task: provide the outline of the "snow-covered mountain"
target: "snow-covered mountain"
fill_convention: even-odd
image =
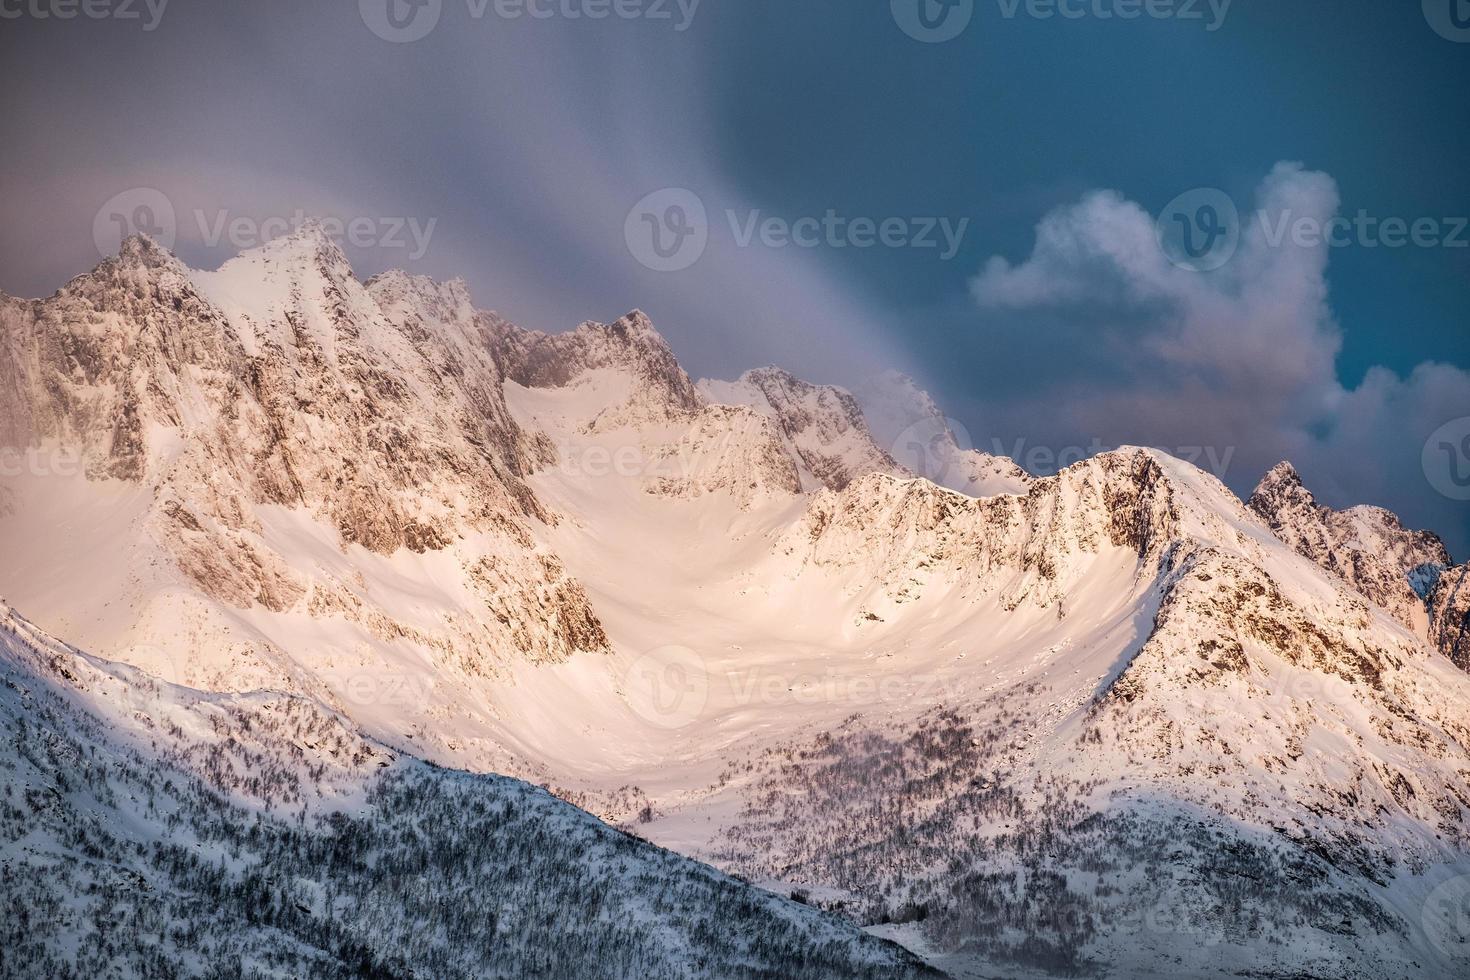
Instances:
[[[1425,628],[1424,585],[1452,562],[1443,542],[1433,532],[1407,530],[1395,515],[1378,507],[1358,506],[1340,512],[1319,504],[1288,461],[1276,465],[1263,479],[1249,500],[1250,507],[1263,517],[1282,540],[1298,552],[1336,574],[1390,612],[1412,630]]]
[[[1284,462],[1269,471],[1252,496],[1248,504],[1270,524],[1275,534],[1305,557],[1311,559],[1393,614],[1401,623],[1424,636],[1451,661],[1470,671],[1470,597],[1463,589],[1470,566],[1455,567],[1442,541],[1433,532],[1407,530],[1397,516],[1381,508],[1363,505],[1340,511],[1318,504],[1290,463]]]
[[[621,833],[526,783],[437,769],[365,738],[317,702],[282,694],[213,695],[178,687],[62,645],[0,603],[0,727],[8,749],[0,761],[0,894],[6,910],[0,971],[5,976],[488,977],[918,977],[930,974],[911,955],[828,916],[749,886]]]
[[[873,472],[909,475],[873,438],[857,400],[842,388],[809,384],[779,368],[769,367],[748,372],[735,382],[701,381],[700,389],[713,403],[751,406],[776,421],[788,454],[798,462],[805,490],[823,487],[840,491],[857,478]]]
[[[1382,510],[1327,511],[1282,467],[1247,505],[1196,467],[1151,450],[1110,451],[1043,479],[979,451],[911,379],[889,373],[851,394],[769,369],[696,385],[642,313],[556,335],[528,332],[473,306],[463,287],[392,273],[361,283],[326,236],[310,228],[203,273],[142,240],[45,301],[0,301],[0,432],[8,444],[81,467],[39,465],[8,481],[0,589],[47,630],[111,659],[223,696],[270,689],[320,710],[383,751],[474,771],[529,777],[663,845],[813,902],[913,948],[955,976],[1456,976],[1470,964],[1470,934],[1436,910],[1470,888],[1470,675],[1464,671],[1465,576],[1432,536],[1408,531]]]

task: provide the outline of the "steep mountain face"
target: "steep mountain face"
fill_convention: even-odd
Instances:
[[[1301,975],[1349,978],[1365,974],[1451,976],[1468,963],[1459,947],[1426,938],[1425,897],[1470,870],[1470,681],[1366,599],[1292,553],[1218,481],[1176,460],[1145,450],[1121,450],[1036,481],[1026,497],[981,500],[876,476],[813,500],[805,519],[779,538],[772,559],[796,589],[812,576],[859,604],[877,631],[942,610],[968,623],[957,646],[937,635],[930,648],[872,641],[893,651],[893,671],[928,677],[929,710],[910,715],[870,710],[730,763],[705,800],[672,813],[650,828],[674,841],[705,818],[721,826],[700,852],[747,874],[826,890],[870,922],[904,922],[937,952],[932,961],[958,972],[1003,964],[1060,975],[1116,970],[1127,976]]]
[[[631,382],[627,401],[608,407],[588,423],[594,431],[678,419],[698,412],[706,405],[692,382],[645,314],[636,310],[610,325],[588,322],[570,333],[554,335],[524,331],[505,325],[499,335],[496,351],[509,379],[527,388],[563,388],[594,371],[609,371],[625,375]]]
[[[700,390],[712,403],[750,406],[775,420],[789,454],[800,462],[804,486],[841,490],[854,480],[869,473],[908,474],[874,441],[855,398],[843,389],[809,384],[778,368],[770,367],[748,372],[735,382],[700,381]]]
[[[564,662],[579,652],[605,653],[608,639],[580,584],[534,533],[557,517],[539,502],[523,478],[551,457],[545,438],[520,429],[504,403],[504,376],[491,350],[503,331],[498,319],[472,310],[461,283],[443,286],[398,275],[360,284],[337,246],[315,226],[203,272],[190,270],[143,237],[128,240],[121,254],[46,300],[5,303],[0,315],[9,372],[1,407],[12,445],[81,457],[80,474],[56,466],[23,474],[7,488],[15,506],[6,533],[14,555],[0,570],[0,587],[31,605],[47,623],[114,657],[211,690],[300,690],[350,709],[352,685],[394,683],[426,673],[448,683],[382,704],[379,733],[403,736],[431,718],[481,713],[485,683],[520,662]]]
[[[891,370],[871,379],[855,392],[875,437],[903,467],[937,484],[976,497],[1025,493],[1031,477],[1012,459],[975,450],[961,430],[956,432],[956,423],[945,417],[930,395],[906,375]]]
[[[825,906],[963,976],[1460,976],[1470,951],[1433,911],[1470,871],[1470,674],[1464,673],[1465,570],[1383,511],[1327,512],[1283,470],[1246,507],[1215,479],[1160,452],[1119,449],[1040,479],[980,452],[909,379],[887,375],[854,398],[771,369],[695,386],[642,314],[553,336],[528,332],[473,307],[463,286],[390,273],[360,284],[330,242],[311,231],[245,254],[213,273],[190,271],[143,240],[46,301],[0,303],[0,433],[41,460],[0,484],[0,588],[46,627],[175,682],[235,695],[168,694],[172,722],[104,716],[97,752],[141,730],[181,772],[163,810],[195,828],[191,772],[234,807],[292,816],[270,847],[207,834],[273,870],[253,914],[293,937],[285,972],[381,955],[372,935],[347,929],[290,869],[324,860],[343,903],[426,973],[452,976],[489,955],[483,937],[532,933],[552,902],[586,917],[591,940],[559,958],[510,959],[526,973],[565,973],[602,955],[618,973],[757,975],[766,954],[807,944],[814,977],[883,962],[813,925],[725,950],[698,917],[658,928],[679,960],[608,925],[642,922],[644,885],[569,884],[524,853],[539,820],[561,832],[556,803],[515,783],[439,773],[412,759],[530,777],[662,844]],[[477,868],[502,836],[508,843],[470,887],[532,910],[479,923],[474,901],[417,940],[420,910],[465,893],[450,872]],[[312,761],[307,776],[257,776],[241,797],[230,732],[270,774],[274,757]],[[602,829],[565,835],[595,869],[632,865]],[[137,674],[79,659],[115,680],[87,689],[132,705]],[[697,906],[746,900],[689,879],[673,901]],[[123,813],[102,827],[149,827],[160,815],[97,796]],[[392,869],[381,899],[362,895],[382,866]],[[430,867],[428,885],[399,880],[403,867]],[[127,865],[154,883],[174,866]]]
[[[1435,578],[1427,599],[1429,614],[1429,638],[1442,654],[1463,669],[1470,673],[1470,563],[1440,572]]]
[[[1340,577],[1355,589],[1383,607],[1408,628],[1424,633],[1429,626],[1425,602],[1441,572],[1452,564],[1443,542],[1432,532],[1407,530],[1395,515],[1381,508],[1362,505],[1338,512],[1317,502],[1290,463],[1284,462],[1273,468],[1256,488],[1248,505],[1268,522],[1275,534],[1300,554]]]
[[[930,976],[910,954],[805,907],[790,903],[623,834],[523,783],[436,769],[367,740],[313,702],[282,695],[217,696],[176,687],[60,645],[8,608],[0,605],[0,732],[10,749],[0,760],[0,902],[6,910],[0,974],[17,977],[231,975],[496,977],[585,976],[881,978]]]
[[[1093,553],[1103,543],[1134,549],[1144,557],[1171,540],[1176,530],[1169,488],[1156,461],[1145,453],[1104,455],[1053,480],[1036,483],[1026,496],[1004,495],[975,499],[922,480],[901,481],[879,475],[866,477],[841,494],[823,493],[814,497],[803,519],[783,535],[778,550],[803,565],[844,569],[859,568],[889,609],[919,595],[928,579],[944,578],[951,586],[969,582],[970,594],[982,593],[1004,580],[1000,601],[1011,609],[1024,602],[1064,614],[1064,597],[1077,580],[1068,577],[1068,558]]]

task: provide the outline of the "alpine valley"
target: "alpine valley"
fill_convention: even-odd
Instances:
[[[693,380],[643,313],[554,335],[529,332],[473,305],[465,287],[392,272],[361,282],[321,227],[310,225],[208,271],[192,270],[144,236],[46,299],[0,302],[0,897],[6,910],[0,976],[877,978],[881,977],[1456,978],[1470,975],[1470,566],[1456,565],[1438,538],[1372,506],[1332,511],[1283,462],[1244,503],[1212,475],[1154,449],[1108,451],[1044,478],[963,445],[933,400],[904,375],[885,373],[851,393],[764,367],[733,380]]]

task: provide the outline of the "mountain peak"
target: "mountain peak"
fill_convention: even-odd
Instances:
[[[614,330],[631,334],[650,334],[656,336],[660,336],[649,316],[640,309],[633,309],[607,326]]]
[[[1414,587],[1426,568],[1444,568],[1451,560],[1441,540],[1431,532],[1407,530],[1397,516],[1379,507],[1359,506],[1340,511],[1318,503],[1292,464],[1282,461],[1264,477],[1248,501],[1249,508],[1265,519],[1275,535],[1297,552],[1342,579],[1415,631],[1423,629],[1425,613],[1423,599]]]
[[[255,248],[240,252],[235,260],[254,258],[272,263],[291,264],[314,262],[321,268],[335,270],[340,273],[352,274],[350,264],[339,242],[329,234],[321,221],[316,218],[308,218],[291,231],[270,240]]]
[[[1305,488],[1299,473],[1290,461],[1283,460],[1274,466],[1262,479],[1260,486],[1265,487],[1288,486],[1296,486]]]
[[[839,491],[860,476],[875,472],[908,475],[874,439],[858,401],[846,390],[836,386],[812,384],[777,366],[747,370],[736,382],[702,381],[699,389],[714,403],[749,406],[774,419],[790,454],[798,461],[806,487],[818,485]]]
[[[121,259],[144,260],[155,260],[167,257],[171,254],[146,233],[136,232],[126,237],[121,243],[117,257]]]
[[[1249,501],[1249,506],[1253,509],[1272,520],[1288,508],[1309,510],[1317,506],[1314,496],[1306,487],[1294,465],[1287,460],[1277,464],[1264,476],[1255,489]]]

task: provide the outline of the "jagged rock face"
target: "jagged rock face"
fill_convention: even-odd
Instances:
[[[775,416],[742,404],[711,404],[684,372],[668,346],[643,313],[635,311],[611,325],[588,323],[569,333],[551,336],[527,332],[504,322],[499,323],[495,351],[510,381],[524,388],[566,394],[565,403],[539,403],[527,423],[542,435],[550,458],[561,460],[587,452],[587,441],[601,442],[598,448],[617,463],[606,468],[637,477],[648,495],[681,500],[724,496],[744,509],[802,492],[796,454],[785,444]]]
[[[702,409],[706,404],[666,343],[642,311],[634,311],[609,325],[587,322],[571,333],[552,335],[520,330],[502,322],[495,350],[507,378],[527,388],[565,388],[591,371],[608,370],[629,374],[634,382],[627,402],[609,407],[589,423],[593,431],[604,431],[628,425],[647,424],[687,416]]]
[[[129,239],[121,253],[44,301],[4,303],[0,316],[5,362],[3,431],[13,446],[45,440],[80,451],[89,480],[129,480],[152,495],[129,554],[141,594],[114,597],[146,606],[174,591],[171,575],[225,612],[257,610],[347,622],[368,643],[406,643],[469,677],[491,677],[516,658],[556,663],[580,651],[605,651],[608,641],[583,589],[531,536],[532,525],[555,520],[522,479],[549,458],[544,438],[520,429],[505,405],[503,376],[492,350],[505,329],[497,318],[474,310],[463,287],[392,273],[360,284],[337,245],[310,226],[206,272],[190,270],[144,238]],[[345,555],[357,547],[374,556],[453,554],[455,598],[434,620],[385,609],[385,583],[374,585],[332,563],[302,558],[317,548],[316,527]],[[237,670],[235,684],[281,684],[297,671],[259,664]],[[309,514],[310,527],[280,513]]]
[[[781,537],[776,550],[802,563],[835,568],[859,567],[885,585],[895,602],[913,593],[916,584],[935,574],[962,577],[979,587],[1024,573],[1003,600],[1011,608],[1026,600],[1046,608],[1060,602],[1081,572],[1070,560],[1108,545],[1133,551],[1141,562],[1154,560],[1177,532],[1179,520],[1170,486],[1156,460],[1145,451],[1131,450],[1105,454],[1051,478],[1035,481],[1026,495],[972,498],[922,480],[901,480],[880,475],[865,476],[841,493],[823,492],[814,497],[804,518]]]
[[[1423,599],[1415,590],[1411,575],[1421,569],[1449,566],[1451,559],[1441,540],[1431,532],[1407,530],[1396,516],[1381,508],[1361,506],[1339,512],[1318,503],[1289,463],[1280,463],[1262,481],[1249,500],[1249,506],[1266,520],[1278,537],[1296,551],[1336,575],[1389,612],[1411,630],[1424,628]]]
[[[1185,546],[1174,555],[1153,629],[1141,649],[1093,709],[1089,736],[1102,742],[1138,746],[1152,753],[1160,781],[1170,783],[1176,796],[1208,804],[1222,785],[1255,785],[1255,791],[1231,803],[1232,813],[1270,824],[1286,808],[1302,806],[1290,836],[1360,864],[1363,874],[1383,875],[1400,857],[1388,814],[1403,815],[1459,847],[1470,846],[1470,798],[1459,771],[1470,730],[1463,721],[1465,690],[1443,688],[1419,668],[1425,655],[1410,636],[1376,626],[1365,601],[1346,588],[1331,596],[1304,592],[1255,562],[1213,547]],[[1409,751],[1434,761],[1426,765],[1404,763]],[[1213,774],[1207,785],[1195,779],[1204,768]]]
[[[710,405],[693,415],[672,442],[645,446],[644,451],[651,460],[645,479],[645,491],[653,495],[688,500],[711,495],[727,495],[744,510],[767,500],[792,497],[802,491],[801,479],[793,458],[784,451],[781,439],[770,420],[745,407]]]
[[[809,384],[780,369],[771,367],[748,372],[735,382],[702,381],[699,388],[710,400],[723,404],[748,405],[775,420],[790,454],[801,464],[810,484],[841,491],[856,478],[875,472],[903,476],[910,475],[873,441],[856,399],[842,388]]]
[[[1001,494],[1025,494],[1032,477],[1010,458],[975,450],[938,408],[932,397],[908,376],[892,370],[868,380],[855,392],[874,437],[901,466],[935,483],[971,496],[983,497]]]
[[[93,273],[76,278],[47,300],[23,301],[7,297],[0,304],[0,380],[0,446],[25,447],[40,439],[54,439],[82,451],[88,476],[140,481],[148,466],[144,422],[177,425],[182,422],[183,385],[217,389],[246,374],[245,357],[224,316],[198,294],[185,267],[145,238],[130,238],[118,256],[105,260]],[[187,379],[178,377],[184,363],[197,368],[198,376]]]
[[[1470,563],[1446,570],[1439,574],[1427,601],[1429,612],[1429,638],[1436,648],[1459,667],[1470,673]]]
[[[984,950],[998,961],[1027,962],[1005,937],[1021,916],[1053,923],[1023,928],[1032,950],[1047,950],[1049,975],[1077,975],[1106,967],[1124,972],[1168,958],[1181,976],[1305,975],[1348,979],[1376,963],[1386,975],[1456,975],[1440,953],[1407,937],[1423,900],[1388,895],[1390,883],[1411,890],[1442,859],[1463,870],[1470,847],[1470,682],[1346,584],[1299,557],[1214,478],[1152,451],[1124,449],[1035,481],[1027,496],[974,500],[920,482],[868,477],[839,494],[818,494],[804,520],[778,543],[802,577],[822,569],[833,583],[883,581],[902,600],[883,608],[872,645],[899,658],[927,656],[883,636],[902,616],[928,618],[972,602],[978,624],[955,645],[966,667],[942,667],[932,712],[897,723],[877,709],[729,766],[706,811],[724,829],[711,848],[743,872],[849,889],[877,916],[922,913],[925,938],[947,951]],[[1118,924],[1142,909],[1156,909],[1212,942],[1209,951],[1176,952],[1178,938]],[[1301,949],[1323,930],[1336,931],[1320,948]],[[934,592],[943,605],[902,609]],[[903,659],[894,671],[923,670]],[[1120,611],[1106,597],[1129,597]]]

